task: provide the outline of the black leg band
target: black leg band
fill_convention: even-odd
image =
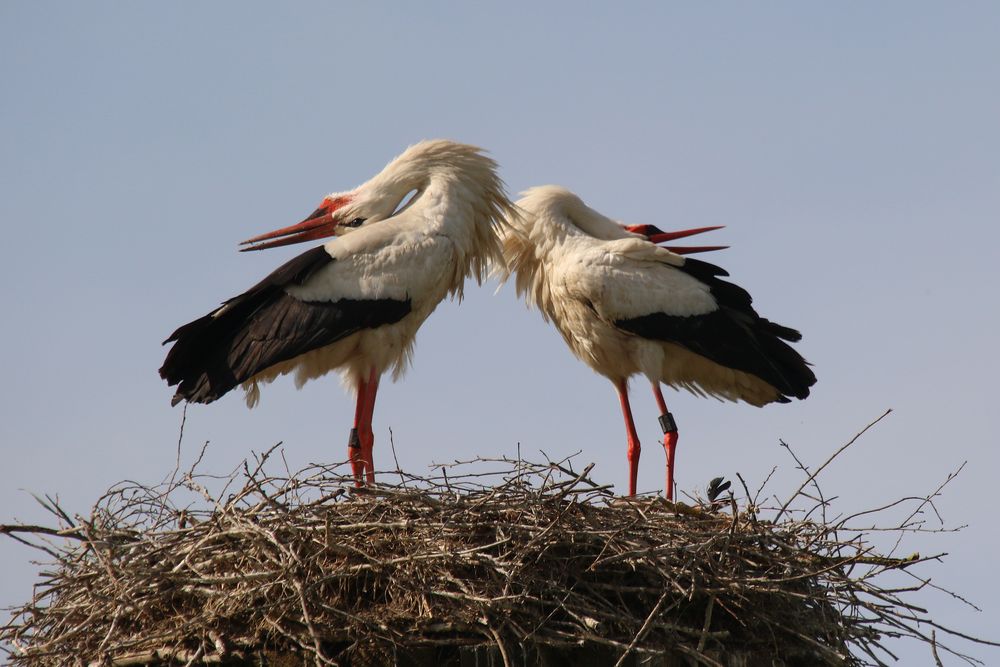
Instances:
[[[348,447],[354,449],[360,449],[361,445],[357,430],[356,428],[352,428],[350,431]]]
[[[659,422],[664,434],[673,432],[677,432],[677,426],[672,414],[673,413],[667,412],[659,416]]]

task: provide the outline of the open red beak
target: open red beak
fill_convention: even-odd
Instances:
[[[623,227],[628,231],[646,236],[650,242],[657,244],[724,228],[722,226],[712,226],[669,232],[664,232],[654,225],[627,225]],[[690,254],[720,250],[728,248],[730,246],[663,246],[667,249],[678,254]]]
[[[333,218],[334,212],[350,200],[344,197],[339,197],[335,199],[324,199],[316,210],[308,217],[300,223],[250,238],[239,244],[247,247],[241,248],[241,252],[259,250],[294,244],[327,237],[335,235],[336,225]]]

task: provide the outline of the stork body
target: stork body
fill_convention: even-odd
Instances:
[[[483,279],[489,262],[502,259],[497,228],[512,210],[492,161],[474,147],[440,140],[417,143],[391,162],[381,173],[352,191],[327,195],[313,214],[301,223],[250,239],[248,249],[255,250],[335,235],[335,239],[293,258],[250,289],[174,332],[166,342],[174,342],[159,373],[177,390],[173,400],[209,403],[242,384],[250,408],[259,401],[260,385],[292,373],[298,386],[337,369],[357,395],[355,423],[349,438],[349,454],[357,481],[374,479],[371,420],[380,377],[391,368],[397,378],[407,367],[418,327],[447,295],[461,297],[465,278]]]
[[[627,429],[631,495],[635,492],[640,447],[628,399],[628,379],[641,374],[650,381],[661,415],[667,459],[666,494],[672,498],[677,431],[660,389],[660,383],[731,401],[741,400],[756,406],[806,397],[816,379],[805,360],[784,341],[798,341],[800,333],[760,317],[753,308],[751,297],[745,290],[720,278],[729,274],[717,266],[680,255],[714,248],[678,248],[676,253],[650,241],[675,238],[704,230],[673,233],[637,233],[598,213],[569,191],[552,185],[529,189],[518,203],[520,216],[512,219],[513,231],[505,236],[505,254],[509,270],[516,273],[516,289],[554,324],[575,356],[616,385]]]

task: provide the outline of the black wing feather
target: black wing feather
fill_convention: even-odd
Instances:
[[[247,291],[225,302],[223,309],[195,320],[177,329],[164,343],[174,342],[159,372],[169,385],[179,385],[171,403],[184,400],[209,404],[238,385],[271,366],[309,351],[332,343],[358,331],[398,321],[411,311],[411,302],[391,299],[365,300],[344,299],[331,302],[310,302],[297,299],[287,293],[285,287],[302,284],[318,270],[334,260],[322,245],[290,260]]]
[[[803,357],[786,343],[801,340],[801,333],[763,318],[752,308],[752,297],[744,288],[718,278],[729,274],[723,269],[705,261],[686,258],[684,265],[678,269],[708,285],[719,307],[711,313],[695,316],[680,316],[656,313],[615,321],[616,327],[647,338],[673,342],[726,367],[752,374],[769,383],[784,395],[802,399],[807,397],[816,377]]]

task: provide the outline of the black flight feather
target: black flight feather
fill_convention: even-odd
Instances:
[[[809,395],[809,389],[816,381],[816,377],[803,357],[786,343],[801,340],[801,333],[763,318],[752,308],[752,298],[746,290],[719,277],[729,275],[724,269],[704,261],[686,258],[683,266],[678,269],[707,284],[718,305],[718,309],[705,315],[679,316],[659,312],[613,322],[620,329],[648,338],[676,343],[723,366],[752,374],[771,385],[784,395],[778,402],[787,402],[787,396],[803,399]]]
[[[164,343],[174,342],[159,372],[169,385],[179,385],[171,404],[184,400],[208,404],[270,366],[332,343],[358,331],[396,322],[410,312],[412,302],[391,299],[322,301],[312,302],[297,299],[286,292],[288,286],[301,285],[318,270],[334,260],[322,245],[290,260],[247,291],[225,302],[222,308],[178,328]]]

